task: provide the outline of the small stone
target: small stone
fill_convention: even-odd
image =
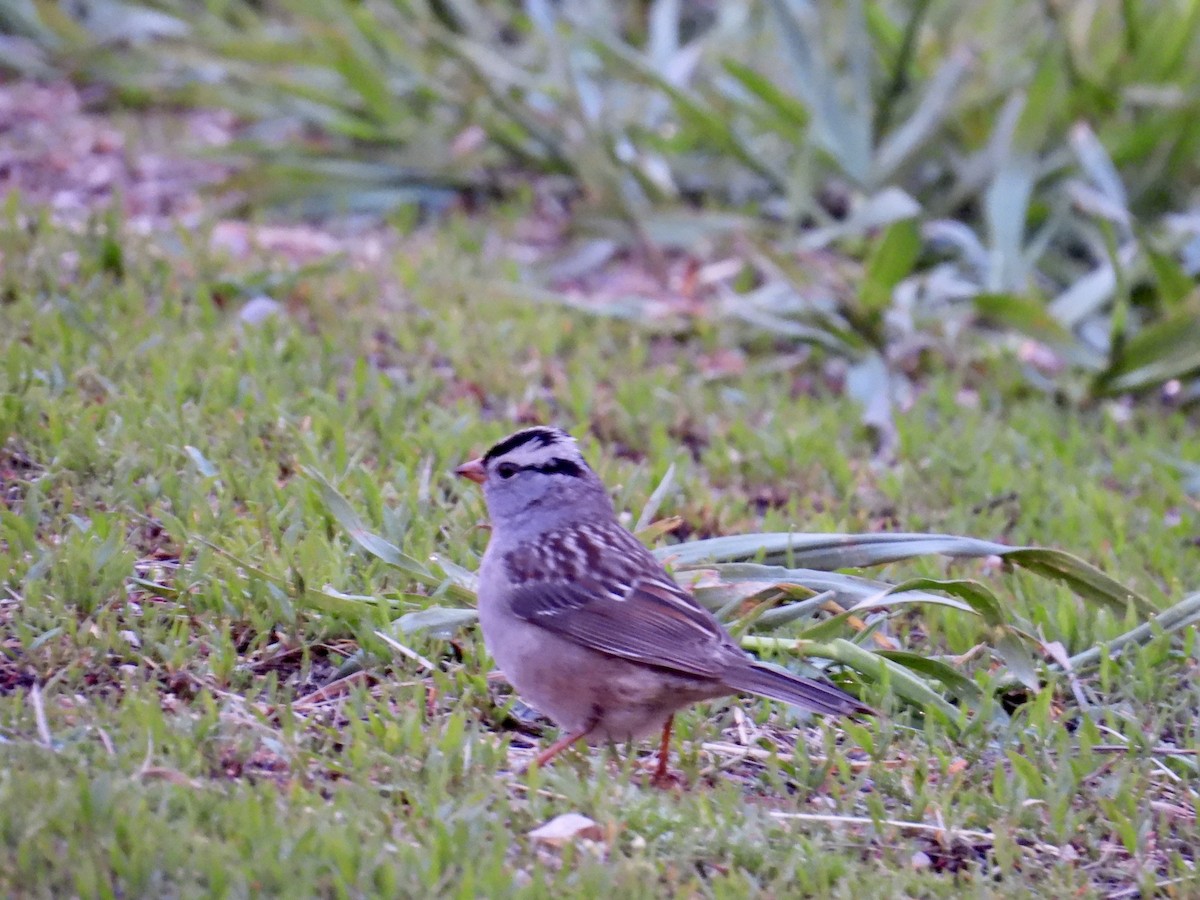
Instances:
[[[258,325],[270,318],[277,316],[283,311],[280,303],[264,295],[258,295],[250,300],[244,305],[239,313],[239,319],[244,323],[251,325]]]

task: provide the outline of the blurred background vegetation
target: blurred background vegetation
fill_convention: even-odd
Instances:
[[[847,383],[887,450],[891,411],[930,360],[1001,340],[1019,352],[1032,385],[1076,401],[1155,388],[1171,404],[1200,398],[1199,210],[1195,191],[1200,157],[1200,1],[1047,0],[1041,3],[736,0],[732,2],[505,2],[390,0],[14,0],[0,9],[1,65],[26,76],[59,73],[105,90],[102,102],[123,107],[197,105],[233,109],[244,125],[225,154],[243,165],[234,183],[252,210],[277,206],[318,218],[371,216],[405,226],[442,210],[524,196],[566,221],[560,247],[520,275],[525,289],[544,293],[631,259],[666,293],[684,296],[746,333],[811,346],[847,362]],[[649,318],[646,290],[593,311]]]

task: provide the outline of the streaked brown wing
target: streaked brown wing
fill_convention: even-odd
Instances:
[[[576,582],[541,582],[523,585],[514,591],[509,604],[517,616],[590,649],[654,666],[706,678],[719,678],[729,665],[744,656],[731,641],[714,617],[677,586],[655,578],[637,579],[619,598],[599,582],[589,579]]]

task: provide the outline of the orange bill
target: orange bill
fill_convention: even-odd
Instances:
[[[486,478],[486,471],[481,457],[469,461],[457,467],[454,471],[458,475],[480,484],[484,482]]]

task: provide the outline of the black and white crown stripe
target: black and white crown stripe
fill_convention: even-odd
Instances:
[[[491,471],[500,471],[503,466],[511,467],[510,472],[521,470],[572,476],[581,476],[587,467],[577,448],[574,438],[561,430],[539,426],[518,432],[495,445],[484,454],[483,463]]]

